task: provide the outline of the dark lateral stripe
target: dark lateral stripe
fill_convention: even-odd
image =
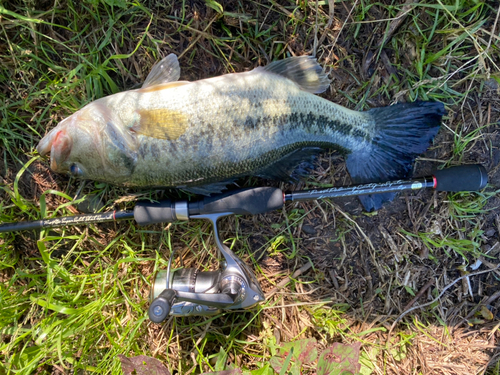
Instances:
[[[247,116],[243,124],[246,127],[250,129],[255,129],[262,126],[267,127],[271,126],[280,127],[286,125],[292,130],[302,127],[309,131],[315,124],[321,132],[331,131],[340,133],[345,136],[359,137],[365,139],[369,138],[368,132],[358,128],[353,129],[353,125],[329,118],[329,117],[322,115],[315,115],[312,113],[293,113],[289,115],[287,114],[271,117],[272,116],[257,117]]]

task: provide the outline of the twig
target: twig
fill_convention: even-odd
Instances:
[[[329,269],[329,273],[332,281],[336,290],[338,290],[340,289],[340,285],[339,284],[334,270],[333,269]]]
[[[359,0],[356,0],[348,14],[346,18],[346,20],[342,25],[331,47],[331,49],[330,53],[328,57],[328,61],[329,61],[331,56],[333,53],[333,48],[336,44],[340,35],[341,34],[343,30],[345,25],[347,24],[347,20],[351,15],[354,10],[355,9],[357,8],[357,4]]]
[[[288,10],[283,6],[279,4],[274,1],[270,1],[270,3],[281,11],[289,17],[296,19],[303,19],[304,17],[301,11],[297,9],[294,10],[294,13],[293,13]]]
[[[418,3],[418,1],[412,0],[407,0],[404,5],[393,20],[391,22],[388,30],[386,34],[384,34],[383,38],[377,43],[376,48],[383,47],[392,36],[396,30],[402,23],[406,18],[409,12],[415,7],[415,3]]]
[[[422,304],[409,309],[403,312],[394,322],[391,326],[390,331],[389,329],[387,341],[388,342],[390,335],[398,322],[405,316],[409,313],[415,310],[431,305],[439,300],[443,296],[446,291],[458,282],[467,277],[477,276],[478,275],[491,272],[499,268],[500,265],[497,265],[494,269],[490,269],[464,275],[454,280],[451,284],[447,285],[437,297],[431,301],[427,303]]]
[[[499,7],[494,23],[494,24],[492,27],[492,28],[489,41],[488,40],[488,44],[485,50],[486,51],[488,51],[491,46],[493,37],[495,34],[496,36],[495,31],[496,27],[499,20],[500,12],[500,7]]]
[[[500,276],[500,271],[496,270],[497,266],[493,263],[489,262],[485,257],[481,256],[478,259],[486,266],[492,270],[499,276]]]
[[[479,303],[476,306],[465,318],[465,320],[467,320],[471,318],[479,309],[481,306],[485,306],[489,305],[494,301],[499,298],[500,298],[500,291],[497,291],[492,295],[486,298],[486,297]]]
[[[295,271],[291,277],[287,277],[277,284],[276,287],[269,291],[266,295],[266,299],[271,297],[273,295],[281,288],[282,288],[288,284],[291,280],[291,278],[296,278],[307,271],[308,270],[312,267],[312,264],[309,260],[306,264],[299,269]]]
[[[497,352],[494,356],[491,357],[486,365],[484,365],[480,371],[481,372],[477,372],[478,375],[484,375],[490,366],[491,364],[495,364],[496,363],[498,358],[500,355],[500,353]]]
[[[319,40],[319,42],[315,36],[314,55],[315,57],[316,55],[317,47],[323,45],[324,39],[325,39],[327,34],[330,30],[329,30],[333,23],[334,19],[334,5],[335,1],[333,0],[328,0],[329,10],[329,14],[327,23],[324,27],[324,30]],[[316,8],[316,27],[317,27],[317,23],[318,11]],[[318,6],[318,1],[316,1],[316,7]],[[314,34],[317,35],[317,29]]]
[[[430,280],[424,285],[411,301],[407,304],[403,310],[405,311],[409,309],[427,290],[430,287],[434,284],[435,280],[433,279]]]
[[[365,233],[355,220],[354,220],[350,217],[346,213],[342,211],[338,205],[332,203],[332,206],[356,227],[358,234],[361,234],[364,239],[369,246],[368,246],[373,263],[375,266],[378,272],[381,279],[383,279],[385,274],[381,268],[379,264],[375,255],[376,251],[374,246],[370,239]]]
[[[190,44],[178,57],[179,61],[193,46],[195,46],[198,42],[203,36],[207,35],[207,31],[210,27],[214,21],[218,19],[218,17],[213,17],[215,18],[211,19],[207,26],[204,28],[203,32],[198,31],[200,30],[195,30],[200,33],[196,36],[196,37]]]

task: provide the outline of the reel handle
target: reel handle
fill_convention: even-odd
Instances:
[[[189,302],[212,307],[227,308],[234,304],[235,300],[238,296],[237,294],[233,295],[232,294],[218,293],[214,294],[206,293],[199,293],[185,292],[172,289],[164,289],[156,299],[155,297],[148,310],[149,319],[155,323],[161,323],[170,313],[173,304],[177,301]]]
[[[176,296],[175,290],[171,289],[166,289],[161,292],[159,296],[153,300],[148,310],[149,319],[155,323],[160,323],[166,319],[170,312]]]

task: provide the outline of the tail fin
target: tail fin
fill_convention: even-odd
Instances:
[[[346,164],[352,180],[355,184],[360,184],[372,182],[381,182],[407,178],[409,177],[414,159],[426,150],[439,129],[442,117],[445,113],[444,104],[437,102],[416,102],[412,103],[403,103],[387,107],[377,108],[368,111],[375,121],[375,135],[371,142],[371,146],[366,148],[361,152],[354,152],[347,157]],[[395,193],[359,196],[361,202],[366,210],[370,211],[379,209],[383,203],[394,199]]]

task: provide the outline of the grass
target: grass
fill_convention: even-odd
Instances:
[[[75,197],[96,196],[105,209],[132,207],[136,197],[179,197],[178,192],[134,191],[94,182],[83,183],[52,173],[34,150],[40,138],[61,120],[96,98],[139,86],[154,63],[171,52],[178,54],[182,69],[181,79],[194,80],[250,69],[287,56],[316,53],[321,64],[331,71],[332,85],[324,97],[352,109],[363,110],[403,100],[437,100],[445,103],[448,113],[436,142],[416,164],[416,174],[428,174],[431,169],[464,163],[482,163],[490,172],[491,187],[482,193],[434,194],[427,192],[405,195],[373,215],[363,215],[355,201],[292,203],[281,211],[255,217],[228,217],[220,223],[222,238],[256,273],[265,292],[276,291],[258,308],[204,318],[172,318],[160,327],[147,321],[148,293],[155,271],[164,268],[173,249],[183,258],[185,267],[212,268],[218,266],[210,225],[203,221],[139,227],[132,222],[0,234],[0,373],[122,373],[117,355],[146,355],[160,359],[172,373],[200,373],[234,367],[270,374],[266,364],[283,343],[314,337],[321,350],[335,342],[362,344],[362,373],[498,373],[498,301],[494,297],[499,285],[494,273],[470,278],[472,290],[459,282],[438,304],[408,314],[391,333],[387,328],[406,309],[432,299],[483,254],[495,263],[499,229],[499,149],[500,26],[498,6],[491,2],[462,0],[413,3],[406,11],[403,23],[394,32],[390,30],[403,5],[388,1],[230,1],[128,2],[123,0],[53,1],[12,1],[0,6],[0,221],[9,222],[77,214]],[[320,158],[316,169],[294,189],[349,184],[343,161],[333,154]],[[309,261],[314,265],[308,272],[290,280],[285,287],[273,288]],[[491,321],[472,309],[482,304],[494,314]],[[242,186],[269,183],[250,178]],[[421,290],[430,278],[436,283],[427,290]],[[303,368],[305,373],[315,372],[315,366]],[[411,301],[419,291],[424,292],[417,301]]]

